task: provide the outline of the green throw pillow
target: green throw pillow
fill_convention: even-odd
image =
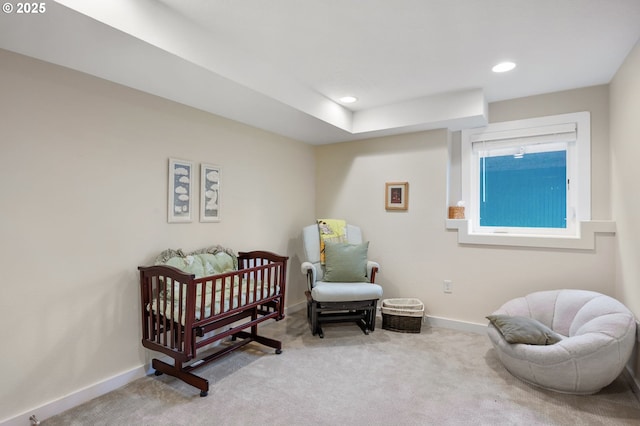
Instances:
[[[325,270],[324,281],[335,282],[363,282],[367,281],[367,272],[366,268],[369,242],[359,244],[337,243],[325,243]]]
[[[224,252],[219,252],[215,254],[205,253],[196,255],[202,260],[204,268],[205,276],[227,273],[235,270],[232,256]]]
[[[519,343],[535,345],[550,345],[559,342],[563,337],[535,319],[521,316],[495,315],[490,315],[486,317],[501,333],[507,342],[512,343]]]
[[[166,265],[175,267],[186,273],[194,274],[196,278],[200,278],[205,276],[205,271],[203,263],[201,258],[196,256],[189,255],[183,257],[179,256],[173,257],[165,262]]]

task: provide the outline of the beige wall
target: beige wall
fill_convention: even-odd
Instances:
[[[601,86],[490,104],[491,122],[586,110],[592,112],[592,218],[617,220],[618,236],[598,235],[594,251],[538,249],[458,245],[456,232],[445,229],[450,134],[442,130],[313,147],[78,73],[0,50],[1,193],[0,250],[4,275],[0,320],[13,326],[0,328],[0,359],[3,375],[0,385],[0,421],[146,364],[152,355],[141,347],[136,266],[150,262],[155,254],[166,247],[192,249],[215,243],[239,250],[267,248],[290,255],[288,307],[303,302],[303,281],[299,272],[300,228],[317,217],[341,217],[362,227],[365,238],[371,241],[370,256],[383,266],[378,280],[385,288],[385,297],[417,297],[424,301],[429,315],[482,324],[485,316],[507,300],[531,291],[561,287],[590,289],[617,296],[640,316],[640,267],[637,262],[640,206],[633,187],[638,180],[640,91],[640,49],[637,45],[611,84],[611,129],[609,125],[609,89]],[[222,223],[166,224],[167,159],[173,157],[223,166]],[[409,211],[388,213],[384,208],[384,183],[392,181],[409,181]],[[453,294],[442,293],[442,280],[453,280]]]
[[[97,382],[146,364],[152,354],[140,345],[138,265],[147,264],[164,248],[196,249],[217,243],[237,250],[266,249],[291,256],[288,305],[303,301],[303,282],[296,253],[299,229],[314,218],[314,153],[312,147],[89,76],[0,50],[0,204],[2,208],[0,227],[0,258],[2,262],[2,296],[0,300],[0,365],[0,421],[78,391]],[[222,223],[198,223],[180,224],[167,224],[167,173],[169,157],[222,165]]]
[[[617,223],[618,235],[616,242],[616,266],[615,270],[616,294],[634,313],[636,318],[640,318],[640,198],[638,194],[638,182],[640,182],[640,168],[638,164],[640,156],[640,41],[631,52],[615,76],[610,85],[611,118],[610,135],[611,141],[612,197],[612,206],[613,216]],[[640,385],[640,356],[637,350],[631,364],[635,372],[636,381]]]
[[[362,227],[366,239],[371,241],[370,256],[382,264],[378,281],[384,286],[385,297],[416,297],[424,301],[428,315],[475,323],[485,323],[484,317],[511,298],[537,290],[561,288],[582,288],[614,295],[614,237],[610,235],[597,235],[596,250],[564,250],[516,248],[492,246],[458,245],[456,232],[445,230],[447,188],[448,134],[442,130],[317,147],[317,215],[324,217],[341,217]],[[591,111],[592,121],[593,176],[597,182],[593,189],[593,218],[609,220],[608,98],[606,85],[589,88],[490,104],[490,121],[500,121],[578,111]],[[410,185],[409,211],[404,212],[387,212],[384,208],[384,181],[408,181]],[[441,284],[445,279],[453,281],[453,294],[444,294]],[[601,185],[600,180],[605,180],[608,185]]]

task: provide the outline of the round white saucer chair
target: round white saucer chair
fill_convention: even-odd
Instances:
[[[501,361],[509,372],[527,383],[558,392],[576,394],[593,394],[610,384],[621,374],[632,353],[636,338],[636,321],[633,314],[621,303],[614,298],[592,291],[564,289],[560,290],[537,292],[508,301],[489,317],[488,335]]]

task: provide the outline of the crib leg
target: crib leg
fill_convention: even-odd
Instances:
[[[190,367],[183,368],[181,361],[175,361],[175,365],[171,365],[157,359],[152,359],[152,366],[156,371],[156,376],[160,372],[177,378],[192,386],[200,389],[200,396],[203,397],[208,396],[209,384],[208,380],[198,376],[185,370]]]
[[[250,341],[254,341],[266,346],[270,347],[275,349],[277,354],[282,353],[282,345],[281,341],[269,338],[259,335],[242,331],[239,332],[234,335],[243,339],[247,339]]]

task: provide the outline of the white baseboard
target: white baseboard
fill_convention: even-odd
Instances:
[[[438,327],[479,334],[486,334],[487,324],[475,323],[434,316],[425,315],[423,318],[423,324],[434,327]],[[377,315],[380,319],[382,317],[380,305],[377,310]]]
[[[86,402],[97,397],[104,395],[146,375],[146,371],[144,366],[140,366],[92,385],[50,402],[39,407],[36,407],[14,417],[0,421],[0,426],[27,426],[31,425],[30,417],[35,416],[40,422]]]
[[[285,315],[290,314],[292,314],[301,310],[306,309],[306,305],[307,303],[306,301],[302,301],[295,304],[289,306],[285,308]]]
[[[626,366],[624,370],[623,371],[623,375],[626,379],[631,387],[634,394],[640,403],[640,381],[639,381],[635,378],[633,373],[629,366]]]
[[[634,365],[639,365],[638,360],[640,356],[640,321],[636,321],[636,343],[634,348],[632,352],[631,358],[625,367],[623,371],[623,375],[627,380],[639,402],[640,402],[640,379],[636,378],[636,373]]]
[[[138,367],[75,392],[66,396],[27,411],[12,418],[4,419],[0,420],[0,426],[30,426],[32,422],[28,419],[34,414],[39,421],[42,421],[95,398],[117,389],[133,381],[152,373],[150,365]],[[306,308],[306,303],[304,301],[285,308],[285,313],[290,314]]]
[[[439,317],[431,316],[425,316],[425,323],[429,325],[429,326],[446,328],[455,330],[475,333],[480,334],[486,334],[487,326],[486,324],[473,323],[469,322]]]

